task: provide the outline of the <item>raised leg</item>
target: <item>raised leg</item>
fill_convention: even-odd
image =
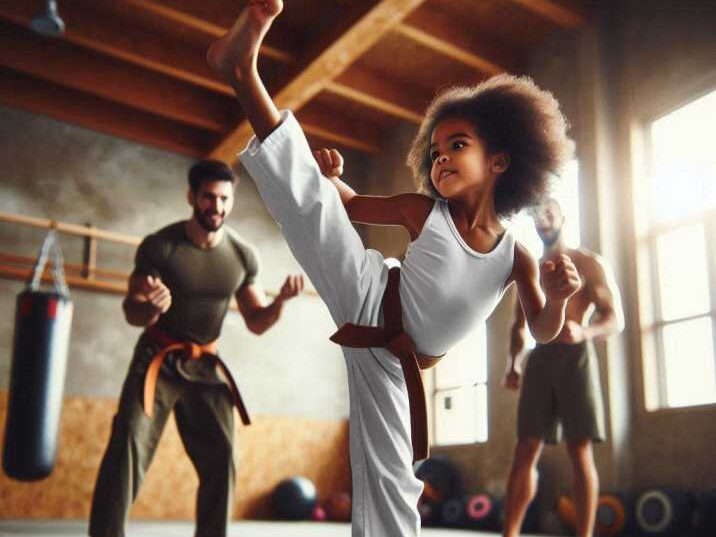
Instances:
[[[212,68],[222,75],[233,87],[246,117],[260,140],[264,140],[280,124],[280,115],[258,74],[257,61],[260,46],[273,21],[283,8],[283,0],[250,0],[228,32],[212,44],[207,53],[207,60]]]

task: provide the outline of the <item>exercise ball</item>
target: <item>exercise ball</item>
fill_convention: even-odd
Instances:
[[[325,508],[328,520],[341,521],[346,522],[351,520],[352,508],[352,500],[351,495],[345,492],[339,492],[331,495],[325,502]]]
[[[315,485],[307,478],[298,476],[281,481],[274,489],[271,496],[271,504],[275,518],[286,520],[306,520],[310,518],[317,503],[317,495]]]

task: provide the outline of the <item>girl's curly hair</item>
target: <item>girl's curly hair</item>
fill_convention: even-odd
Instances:
[[[432,165],[429,149],[431,136],[437,124],[447,118],[460,118],[469,121],[491,154],[504,151],[509,154],[510,164],[496,182],[494,198],[495,209],[499,217],[508,217],[525,207],[539,202],[548,189],[550,176],[558,172],[572,156],[575,144],[566,136],[568,125],[553,94],[538,88],[530,78],[501,74],[471,87],[452,87],[436,97],[430,105],[407,157],[407,164],[411,168],[419,190],[433,197],[440,197],[433,185],[430,176]]]

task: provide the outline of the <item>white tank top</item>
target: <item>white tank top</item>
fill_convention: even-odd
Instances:
[[[512,272],[515,246],[515,238],[506,230],[497,245],[489,253],[480,253],[469,247],[459,233],[453,221],[446,200],[437,200],[434,205],[417,239],[409,244],[401,271],[400,291],[405,329],[415,342],[418,352],[435,356],[444,354],[479,323],[484,322],[501,299],[507,279]]]

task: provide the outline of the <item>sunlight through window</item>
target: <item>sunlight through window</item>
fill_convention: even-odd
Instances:
[[[644,263],[652,295],[649,300],[653,321],[645,336],[650,339],[644,347],[653,350],[645,358],[645,366],[656,373],[647,373],[647,399],[649,408],[691,406],[716,402],[716,372],[714,362],[714,323],[716,319],[715,298],[711,288],[716,280],[716,153],[713,146],[716,135],[716,91],[652,122],[648,131],[648,179],[642,187],[648,190],[641,196],[650,203],[644,215],[648,228],[642,239],[648,258]]]

